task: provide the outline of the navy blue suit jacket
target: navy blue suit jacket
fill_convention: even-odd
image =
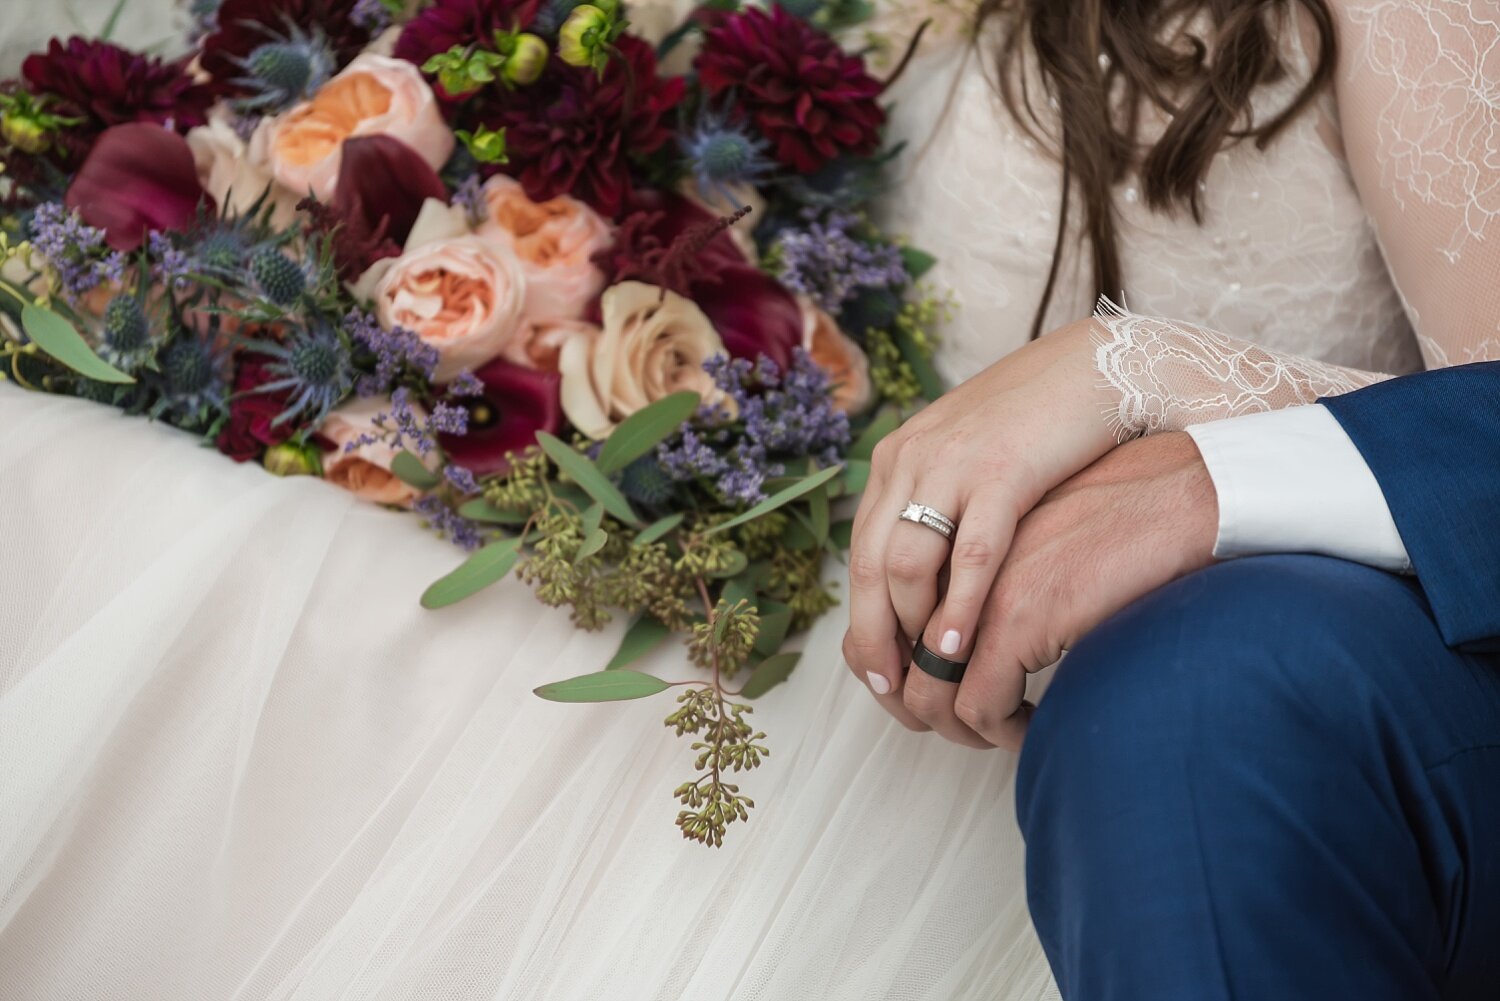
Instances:
[[[1450,646],[1474,652],[1500,652],[1500,362],[1459,366],[1398,378],[1342,396],[1322,400],[1355,444],[1378,481],[1441,633]]]

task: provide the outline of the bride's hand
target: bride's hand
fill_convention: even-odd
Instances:
[[[927,646],[947,659],[964,660],[972,649],[978,620],[1018,522],[1046,492],[1108,451],[1116,443],[1102,414],[1107,402],[1091,359],[1091,319],[1058,330],[1018,350],[934,402],[876,447],[869,482],[854,521],[850,559],[850,626],[843,644],[846,661],[895,716],[912,729],[937,729],[950,739],[975,746],[991,746],[951,712],[903,703],[902,678],[913,638],[924,635]],[[934,530],[898,518],[909,501],[927,505],[959,523],[952,544]],[[946,565],[949,579],[940,604],[939,579]]]

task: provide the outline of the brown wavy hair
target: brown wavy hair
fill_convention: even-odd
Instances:
[[[1189,211],[1196,222],[1203,222],[1198,188],[1220,149],[1248,139],[1262,149],[1331,82],[1337,60],[1333,18],[1326,0],[982,0],[977,22],[999,26],[996,79],[1005,107],[1023,128],[1060,157],[1063,177],[1057,236],[1048,281],[1033,324],[1032,337],[1038,337],[1055,291],[1072,199],[1082,201],[1082,233],[1090,248],[1096,294],[1119,295],[1121,276],[1113,186],[1138,168],[1144,203],[1159,212]],[[1310,16],[1317,35],[1311,74],[1292,101],[1264,121],[1254,121],[1250,100],[1256,88],[1287,76],[1277,31],[1298,29],[1292,18],[1298,6]],[[1036,111],[1019,62],[1034,53],[1048,97],[1056,100],[1053,137]],[[1143,149],[1137,137],[1143,110],[1150,105],[1167,114],[1167,127],[1151,147]],[[1203,38],[1180,29],[1189,22],[1202,27]]]

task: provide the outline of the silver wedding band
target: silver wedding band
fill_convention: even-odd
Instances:
[[[900,520],[907,521],[922,525],[942,535],[951,542],[956,532],[957,526],[953,520],[933,508],[911,501],[899,515]]]

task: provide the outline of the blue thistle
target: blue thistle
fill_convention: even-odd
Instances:
[[[769,147],[765,140],[751,135],[715,111],[703,111],[691,132],[681,139],[682,148],[700,188],[707,192],[716,192],[739,208],[729,189],[734,185],[753,184],[775,169],[775,165],[766,154]]]
[[[315,26],[310,33],[288,20],[285,35],[261,26],[268,40],[254,49],[246,57],[236,57],[235,62],[244,73],[231,82],[249,92],[233,101],[234,109],[243,114],[273,115],[300,101],[311,97],[335,72],[338,64],[321,30]]]
[[[291,327],[283,341],[254,341],[250,348],[273,358],[265,367],[274,379],[257,388],[257,392],[286,392],[288,399],[286,407],[273,421],[274,426],[295,420],[301,423],[318,423],[353,389],[354,373],[349,348],[333,327],[315,317],[308,326]]]
[[[227,358],[213,347],[211,337],[200,338],[184,327],[172,338],[158,356],[160,398],[150,411],[153,417],[164,417],[180,427],[197,428],[207,426],[212,414],[224,412],[227,393],[225,377]]]
[[[278,306],[287,307],[294,303],[303,293],[307,285],[306,275],[298,264],[276,247],[264,246],[250,258],[249,271],[267,298]]]
[[[620,487],[629,498],[649,507],[661,507],[671,498],[675,484],[656,460],[649,455],[638,458],[625,467],[621,474]]]
[[[150,335],[149,322],[141,302],[134,294],[123,293],[113,296],[104,310],[101,338],[98,352],[103,359],[123,371],[133,372],[148,364],[155,353],[155,346]]]

